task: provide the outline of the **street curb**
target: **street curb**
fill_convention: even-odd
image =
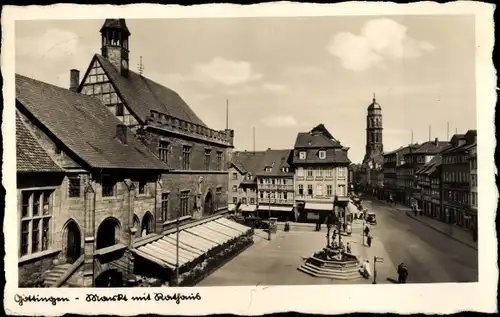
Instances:
[[[414,216],[409,212],[406,212],[406,215],[411,218],[419,222],[436,231],[450,238],[467,246],[477,251],[478,249],[477,247],[468,243],[464,241],[454,237],[431,225],[421,220]]]

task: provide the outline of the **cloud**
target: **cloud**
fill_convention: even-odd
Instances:
[[[210,62],[196,65],[193,70],[193,75],[195,79],[206,81],[206,80],[215,82],[227,86],[232,86],[239,85],[260,80],[263,76],[263,75],[255,71],[251,63],[244,61],[233,61],[224,59],[219,57],[215,57]]]
[[[265,125],[271,127],[291,127],[298,126],[299,124],[296,119],[293,116],[287,115],[283,116],[269,116],[261,119],[260,122]]]
[[[262,86],[262,88],[268,91],[275,92],[280,92],[284,90],[285,90],[286,87],[283,85],[267,82],[269,83],[264,83]]]
[[[65,87],[69,86],[69,71],[71,68],[86,69],[94,52],[92,47],[83,44],[77,34],[69,31],[61,30],[52,28],[47,30],[41,35],[22,37],[17,37],[15,43],[16,72],[44,81],[57,85]],[[67,72],[55,74],[55,70],[60,70],[67,69]]]
[[[425,52],[433,51],[435,48],[432,43],[425,41],[419,41],[408,36],[406,27],[390,19],[375,19],[366,22],[362,27],[359,35],[346,32],[340,32],[333,36],[327,46],[328,51],[333,55],[339,58],[342,66],[346,69],[356,71],[362,71],[370,68],[376,65],[382,65],[384,61],[402,59],[418,58]]]

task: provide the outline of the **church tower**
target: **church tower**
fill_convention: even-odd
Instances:
[[[382,126],[382,111],[381,107],[377,102],[374,94],[372,103],[368,106],[367,111],[367,117],[366,140],[366,146],[365,159],[375,155],[381,154],[383,153]]]
[[[129,36],[131,35],[127,27],[124,19],[106,19],[100,31],[102,43],[101,51],[103,57],[110,61],[113,66],[118,70],[123,77],[128,77],[129,67]]]

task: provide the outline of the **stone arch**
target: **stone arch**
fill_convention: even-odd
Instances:
[[[203,203],[203,215],[210,215],[214,213],[214,196],[212,190],[208,188],[204,196]]]
[[[96,277],[95,282],[95,287],[122,287],[123,285],[123,273],[116,269],[109,269],[104,271]]]
[[[62,233],[63,253],[68,263],[73,263],[79,258],[82,253],[83,249],[83,232],[80,226],[76,220],[71,218],[66,221],[63,227]]]
[[[114,245],[118,243],[120,235],[121,229],[121,225],[119,220],[113,217],[108,217],[103,220],[100,224],[97,231],[96,244],[96,249],[100,249]]]
[[[152,212],[146,211],[144,215],[141,223],[140,234],[141,237],[147,235],[153,231],[154,221],[154,219],[151,213]]]

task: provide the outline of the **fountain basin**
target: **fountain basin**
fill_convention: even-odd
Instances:
[[[328,249],[323,249],[323,250],[315,253],[310,257],[306,259],[304,264],[298,268],[301,271],[314,277],[342,280],[353,280],[362,278],[359,272],[359,260],[356,255],[344,252],[340,250]],[[340,257],[338,256],[340,252]]]

